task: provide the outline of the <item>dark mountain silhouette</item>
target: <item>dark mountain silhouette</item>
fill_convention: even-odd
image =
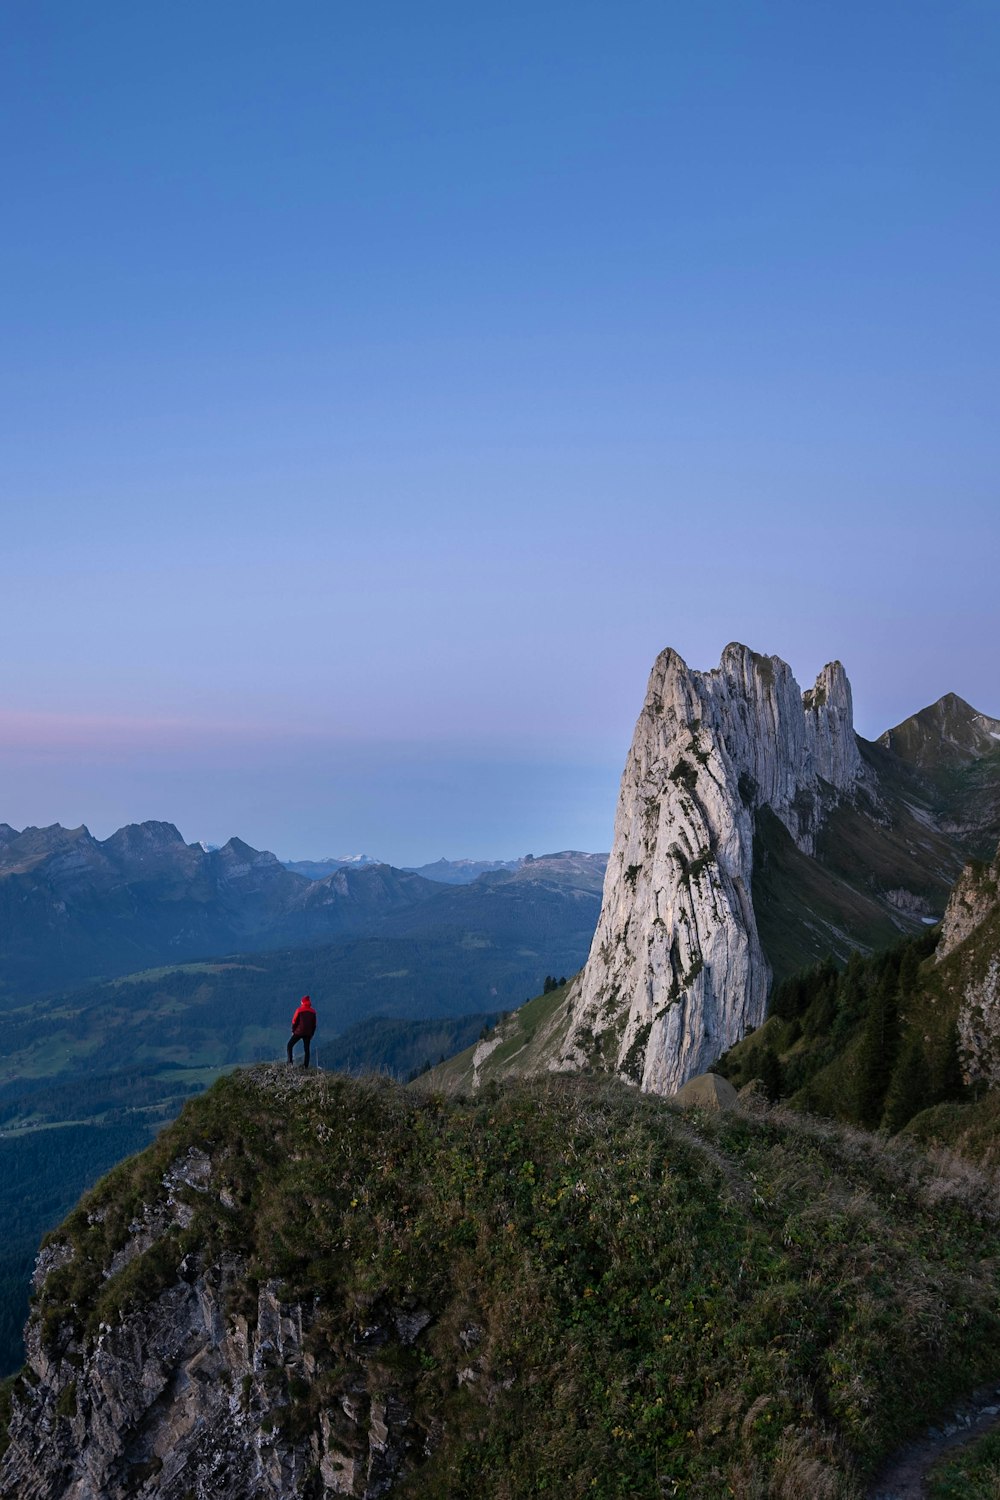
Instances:
[[[101,842],[86,827],[0,828],[0,997],[9,1000],[168,963],[177,963],[232,950],[254,951],[318,942],[370,930],[395,908],[415,906],[439,892],[440,886],[383,864],[343,869],[317,882],[288,870],[273,855],[233,838],[217,851],[186,843],[174,824],[152,821],[124,827]]]

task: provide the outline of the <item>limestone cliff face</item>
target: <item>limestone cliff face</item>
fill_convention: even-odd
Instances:
[[[802,694],[786,663],[732,643],[713,672],[693,671],[670,649],[656,660],[623,775],[600,919],[588,962],[570,1003],[571,1022],[560,1066],[582,1066],[598,1061],[656,1093],[673,1093],[763,1019],[771,974],[759,940],[751,898],[755,809],[769,807],[804,854],[813,854],[817,829],[838,798],[852,794],[866,774],[853,730],[850,686],[839,661],[824,667],[812,689]]]
[[[247,1268],[234,1256],[222,1264],[204,1268],[187,1260],[176,1284],[127,1324],[103,1328],[94,1346],[67,1348],[65,1359],[53,1359],[39,1342],[37,1327],[28,1325],[28,1368],[35,1383],[27,1399],[16,1407],[0,1479],[0,1494],[7,1500],[108,1500],[154,1495],[169,1500],[203,1500],[222,1495],[238,1500],[298,1493],[305,1477],[320,1456],[331,1467],[332,1493],[352,1494],[355,1473],[365,1467],[346,1457],[343,1470],[333,1471],[330,1456],[313,1453],[311,1445],[275,1441],[269,1383],[275,1370],[307,1379],[309,1371],[302,1340],[309,1329],[309,1308],[281,1304],[276,1284],[259,1288],[253,1325],[243,1316],[227,1319],[226,1304],[244,1285]],[[38,1432],[46,1432],[49,1440],[39,1448]]]
[[[936,961],[940,964],[963,943],[993,914],[1000,900],[1000,848],[990,866],[974,861],[964,869],[951,894],[942,924],[941,938],[935,953]]]
[[[1000,848],[991,864],[975,862],[965,868],[950,898],[942,926],[942,935],[935,956],[947,987],[957,994],[959,1050],[965,1075],[971,1081],[984,1081],[991,1087],[1000,1087]]]
[[[13,1407],[7,1451],[0,1462],[0,1500],[279,1500],[298,1495],[375,1497],[388,1493],[419,1451],[407,1393],[381,1365],[414,1344],[431,1319],[412,1297],[354,1328],[344,1360],[346,1371],[338,1399],[311,1424],[295,1419],[295,1392],[307,1389],[323,1371],[313,1338],[318,1300],[285,1300],[279,1278],[252,1281],[245,1252],[211,1256],[192,1248],[176,1266],[175,1234],[191,1227],[197,1197],[226,1206],[231,1200],[206,1153],[192,1148],[165,1173],[158,1201],[144,1204],[129,1227],[128,1241],[101,1270],[105,1285],[138,1272],[143,1259],[159,1255],[170,1274],[156,1296],[140,1296],[95,1333],[83,1334],[68,1322],[46,1331],[36,1317],[26,1327],[27,1366]],[[44,1296],[48,1279],[80,1254],[67,1239],[41,1251],[34,1279],[35,1292]]]

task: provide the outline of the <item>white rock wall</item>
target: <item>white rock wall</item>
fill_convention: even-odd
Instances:
[[[786,663],[733,643],[714,672],[693,672],[673,650],[664,651],[655,663],[623,775],[600,920],[578,993],[561,1066],[583,1066],[597,1060],[657,1093],[673,1093],[763,1019],[770,979],[751,903],[754,808],[770,805],[802,849],[811,854],[822,811],[861,779],[863,767],[853,731],[850,686],[839,662],[825,667],[812,690],[802,695]]]

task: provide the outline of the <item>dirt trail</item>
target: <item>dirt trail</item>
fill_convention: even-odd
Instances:
[[[991,1385],[980,1390],[955,1410],[949,1419],[898,1451],[887,1463],[868,1491],[868,1500],[927,1500],[926,1480],[930,1470],[941,1458],[953,1455],[994,1428],[1000,1428],[1000,1386]]]

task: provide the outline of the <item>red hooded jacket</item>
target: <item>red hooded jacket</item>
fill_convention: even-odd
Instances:
[[[293,1015],[292,1022],[292,1036],[311,1038],[315,1033],[317,1022],[316,1014],[311,1005],[310,997],[305,996]]]

